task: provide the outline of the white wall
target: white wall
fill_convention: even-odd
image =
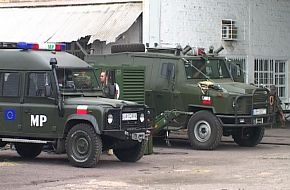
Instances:
[[[247,82],[253,82],[254,58],[277,59],[286,60],[290,58],[290,0],[194,0],[144,0],[143,39],[144,43],[149,42],[151,47],[154,41],[162,46],[175,46],[179,44],[183,46],[188,45],[207,48],[212,44],[216,49],[222,44],[225,48],[222,54],[239,57],[246,57]],[[221,23],[222,19],[234,19],[238,28],[238,41],[226,42],[221,39]],[[154,5],[154,8],[149,8]]]

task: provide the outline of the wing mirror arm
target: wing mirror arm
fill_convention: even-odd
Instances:
[[[62,97],[59,89],[57,76],[56,72],[56,68],[57,62],[56,58],[51,58],[50,60],[50,64],[52,68],[53,75],[56,86],[57,96],[57,102],[56,102],[58,106],[59,116],[63,118],[64,112],[63,106],[64,107],[63,103],[63,99]]]

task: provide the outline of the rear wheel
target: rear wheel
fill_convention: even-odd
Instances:
[[[87,167],[95,167],[99,159],[102,152],[102,142],[100,136],[96,134],[93,128],[90,124],[81,123],[72,127],[72,128],[69,132],[66,139],[66,151],[70,162],[73,166],[89,168]]]
[[[202,110],[204,111],[199,111],[194,114],[190,119],[188,123],[188,135],[190,143],[193,149],[202,150],[212,150],[216,148],[219,144],[220,143],[223,132],[222,131],[222,127],[219,121],[218,120],[211,112]]]
[[[38,144],[24,143],[15,143],[15,148],[17,152],[22,158],[27,159],[33,159],[39,155],[41,153],[43,146],[42,144]]]
[[[260,143],[264,135],[264,132],[265,128],[263,127],[247,127],[249,128],[241,129],[240,129],[233,134],[232,136],[235,142],[240,146],[247,147],[251,147],[255,146]]]
[[[145,148],[147,142],[145,141],[140,142],[142,143],[138,142],[131,147],[130,148],[114,149],[113,152],[117,158],[121,161],[126,162],[135,162],[142,158],[144,154]]]

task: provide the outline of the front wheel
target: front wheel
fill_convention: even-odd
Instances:
[[[100,136],[96,133],[91,125],[83,123],[81,123],[72,127],[72,128],[69,132],[66,139],[66,151],[70,162],[73,166],[80,167],[88,168],[91,167],[95,167],[99,159],[102,152],[102,142]]]
[[[138,142],[129,148],[115,149],[114,148],[113,152],[117,158],[121,161],[126,162],[135,162],[142,158],[144,154],[145,148],[147,141],[143,141],[141,142],[142,143]]]
[[[16,143],[15,146],[15,148],[17,152],[22,158],[27,159],[33,159],[39,155],[41,153],[43,146],[42,144],[38,144],[24,143]]]
[[[216,148],[219,144],[220,143],[223,132],[222,127],[218,119],[211,112],[202,110],[204,111],[199,111],[194,114],[190,119],[187,126],[188,130],[188,135],[190,143],[193,149],[202,150],[212,150]]]
[[[234,140],[239,146],[246,147],[253,147],[260,143],[264,135],[265,128],[263,127],[248,127],[246,128],[237,130],[232,136]]]
[[[4,142],[0,140],[0,148],[2,148],[6,146],[7,142]]]

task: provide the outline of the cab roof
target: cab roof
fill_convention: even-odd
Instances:
[[[32,71],[47,70],[51,70],[52,68],[50,64],[50,58],[56,58],[57,62],[57,68],[90,68],[91,66],[82,60],[77,57],[66,52],[58,51],[53,51],[33,50],[11,49],[0,49],[0,70],[27,70]]]

